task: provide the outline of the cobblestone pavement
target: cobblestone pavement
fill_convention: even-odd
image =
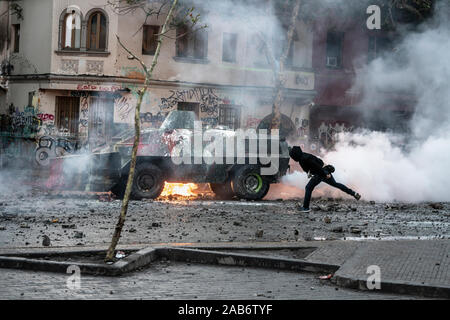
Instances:
[[[316,210],[307,214],[300,214],[297,210],[297,201],[262,201],[258,202],[201,200],[189,201],[134,201],[130,203],[127,219],[121,240],[121,244],[166,242],[205,242],[268,241],[275,242],[322,239],[404,238],[450,238],[450,203],[444,203],[434,209],[427,203],[413,205],[359,202],[352,200],[315,200]],[[41,247],[43,235],[49,236],[52,246],[65,246],[105,244],[109,242],[120,210],[121,201],[103,202],[99,200],[73,197],[53,197],[42,193],[36,194],[31,193],[27,195],[0,195],[0,247]]]
[[[364,292],[336,287],[327,281],[318,279],[319,275],[310,273],[298,273],[286,271],[279,271],[251,268],[212,266],[163,261],[151,265],[148,269],[118,277],[81,276],[81,288],[77,290],[68,289],[66,282],[70,275],[51,273],[2,269],[0,273],[0,299],[151,299],[176,300],[207,299],[246,300],[285,299],[289,300],[302,299],[402,299],[422,299],[418,297],[385,294],[369,291]]]

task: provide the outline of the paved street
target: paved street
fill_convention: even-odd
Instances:
[[[258,202],[236,201],[219,201],[204,196],[204,200],[181,199],[170,201],[163,199],[156,201],[134,201],[130,203],[127,219],[121,241],[121,244],[171,242],[206,242],[289,241],[323,239],[393,239],[404,238],[409,239],[450,238],[450,203],[421,203],[417,204],[357,202],[354,200],[321,198],[313,201],[313,211],[307,214],[300,214],[297,210],[298,199],[279,201],[266,200]],[[49,236],[52,246],[82,246],[108,243],[119,214],[121,202],[117,200],[106,202],[84,197],[66,196],[29,191],[4,193],[0,197],[0,247],[41,247],[43,235]]]
[[[418,299],[419,297],[377,293],[338,288],[327,281],[317,279],[319,275],[308,273],[300,273],[250,268],[213,266],[181,263],[167,261],[156,263],[144,271],[134,273],[119,277],[81,276],[81,288],[77,290],[71,290],[65,285],[69,275],[51,273],[2,269],[0,275],[0,299],[170,299],[225,299],[229,300],[270,299]]]
[[[416,239],[416,247],[420,248],[421,239],[450,239],[449,203],[425,203],[413,204],[391,203],[375,203],[343,199],[315,198],[312,213],[301,214],[296,210],[299,199],[281,200],[266,200],[258,202],[214,200],[209,193],[195,198],[163,198],[156,201],[132,201],[120,244],[124,246],[144,247],[152,243],[187,243],[198,244],[211,243],[229,245],[242,243],[251,244],[277,243],[281,245],[298,244],[320,248],[307,259],[312,261],[351,266],[356,248],[360,248],[360,240],[371,239]],[[299,273],[259,269],[188,264],[179,262],[157,262],[148,269],[116,278],[82,276],[82,288],[73,292],[65,286],[68,275],[29,271],[2,269],[0,275],[0,298],[5,299],[91,299],[103,298],[112,299],[341,299],[415,299],[419,296],[388,294],[339,288],[327,281],[319,280],[317,274]],[[91,196],[57,195],[28,188],[24,192],[3,193],[0,197],[0,249],[10,251],[30,249],[87,248],[91,246],[106,246],[110,239],[122,203],[118,200],[108,201]],[[42,240],[45,234],[51,239],[51,247],[43,247]],[[365,274],[364,266],[357,273]],[[370,256],[358,261],[369,261]],[[440,268],[448,271],[445,264]],[[382,258],[374,262],[383,263]]]

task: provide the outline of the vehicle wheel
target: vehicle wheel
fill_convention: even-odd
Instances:
[[[261,200],[267,193],[271,184],[260,174],[260,166],[245,166],[240,168],[236,171],[232,180],[232,188],[236,195],[240,198],[251,200]]]
[[[209,183],[209,185],[211,189],[215,194],[217,198],[225,200],[229,200],[233,198],[235,195],[231,186],[231,181],[228,181],[224,183]]]
[[[164,187],[164,183],[163,174],[161,170],[156,166],[152,164],[142,164],[136,166],[135,176],[133,182],[131,194],[131,198],[138,200],[146,198],[153,199],[157,198],[161,193]]]

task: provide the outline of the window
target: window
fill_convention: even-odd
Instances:
[[[20,49],[20,24],[13,24],[12,27],[13,27],[14,39],[13,51],[14,53],[18,53]]]
[[[79,116],[80,98],[76,97],[62,97],[58,96],[56,99],[56,127],[60,132],[69,133],[72,135],[76,135],[78,132]]]
[[[199,115],[199,103],[183,102],[178,102],[177,109],[177,110],[186,111],[194,111],[198,119]]]
[[[79,50],[81,45],[81,18],[79,14],[74,11],[65,15],[62,27],[62,49],[66,49]]]
[[[88,50],[99,51],[106,51],[107,27],[107,21],[106,17],[101,11],[96,11],[90,15],[88,21],[87,40],[87,44],[86,46]]]
[[[142,54],[149,55],[154,55],[156,50],[158,37],[156,36],[159,32],[159,26],[151,25],[144,25],[143,28],[143,37],[142,50]]]
[[[32,91],[28,93],[28,106],[33,106],[33,100],[35,95],[35,91]]]
[[[239,128],[240,126],[240,109],[238,106],[230,105],[221,105],[219,108],[219,125],[227,126],[229,128],[235,130]]]
[[[371,36],[370,38],[369,36],[368,57],[368,62],[370,62],[378,57],[387,51],[392,50],[393,47],[392,43],[389,39],[385,37],[381,37]]]
[[[206,59],[207,55],[207,47],[208,43],[207,32],[204,30],[193,31],[186,26],[182,26],[177,28],[176,35],[177,35],[176,48],[176,56],[178,57],[198,59]]]
[[[343,33],[333,32],[328,32],[327,36],[326,57],[326,66],[332,68],[340,68],[342,65],[342,49],[343,37]]]
[[[222,60],[226,62],[236,62],[236,54],[237,38],[237,34],[233,33],[223,33],[223,41]]]

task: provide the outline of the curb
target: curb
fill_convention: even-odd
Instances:
[[[86,255],[104,253],[104,250],[98,250],[51,253],[39,253],[17,254],[10,253],[7,255],[0,256],[0,268],[9,268],[53,272],[66,273],[69,266],[78,266],[81,272],[86,274],[108,276],[117,276],[140,269],[161,258],[165,258],[170,260],[206,264],[251,267],[297,271],[332,273],[339,269],[338,265],[311,262],[301,259],[276,258],[272,257],[215,251],[212,249],[207,250],[165,247],[156,248],[152,247],[148,247],[132,253],[128,256],[110,265],[98,263],[92,263],[59,261],[38,259],[39,257],[62,256],[68,257],[79,254]],[[300,250],[305,249],[304,247],[295,247]]]
[[[332,282],[339,286],[347,288],[360,290],[363,291],[369,291],[401,294],[406,295],[414,295],[435,298],[439,298],[450,299],[450,286],[441,286],[422,284],[415,284],[397,281],[381,282],[380,285],[380,289],[369,290],[367,286],[367,279],[353,278],[349,276],[338,275],[334,275]]]

